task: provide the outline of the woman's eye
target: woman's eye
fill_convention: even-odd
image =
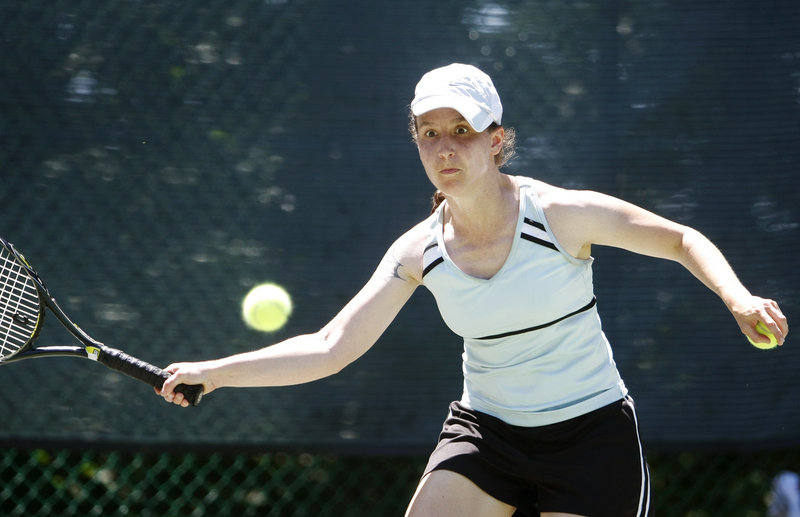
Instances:
[[[436,132],[433,130],[428,130],[425,132],[425,136],[430,138],[436,136]]]
[[[459,134],[467,134],[469,131],[469,129],[463,126],[461,126],[456,129],[456,133]]]

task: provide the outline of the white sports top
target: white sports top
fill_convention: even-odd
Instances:
[[[566,253],[557,242],[544,216],[533,181],[529,178],[516,177],[520,190],[520,206],[515,241],[503,266],[491,279],[480,279],[464,273],[449,257],[443,239],[443,203],[430,217],[430,238],[424,252],[423,283],[433,294],[445,323],[464,340],[463,366],[464,388],[461,402],[471,408],[495,416],[512,425],[532,427],[560,422],[600,408],[626,396],[627,391],[614,362],[610,346],[603,332],[595,304],[591,269],[592,259],[580,260]]]

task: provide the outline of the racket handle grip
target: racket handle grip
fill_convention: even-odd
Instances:
[[[165,380],[170,377],[170,373],[155,366],[116,349],[105,347],[103,351],[99,354],[97,360],[106,366],[152,386],[160,390]],[[181,384],[174,388],[176,392],[182,393],[187,401],[194,406],[198,405],[203,395],[203,385],[189,385]]]

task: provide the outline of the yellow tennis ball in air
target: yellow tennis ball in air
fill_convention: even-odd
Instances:
[[[761,321],[759,321],[755,328],[759,333],[769,338],[769,343],[755,342],[748,336],[748,340],[755,347],[763,350],[775,348],[777,345],[777,340],[775,337]]]
[[[255,286],[245,297],[242,304],[242,317],[246,324],[253,329],[264,332],[272,332],[278,330],[285,325],[293,309],[291,298],[286,290],[275,284],[267,283]]]

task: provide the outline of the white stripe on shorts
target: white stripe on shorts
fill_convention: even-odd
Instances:
[[[625,399],[630,404],[634,420],[640,456],[642,481],[640,492],[639,504],[636,515],[638,517],[645,517],[649,515],[651,500],[651,496],[650,475],[643,451],[643,446],[639,431],[638,419],[634,403],[630,396],[626,396]]]

